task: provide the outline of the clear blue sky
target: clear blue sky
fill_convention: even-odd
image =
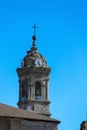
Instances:
[[[34,23],[38,25],[37,34],[37,46],[39,51],[46,57],[48,64],[52,69],[50,77],[50,98],[51,102],[50,109],[53,117],[62,121],[59,127],[59,130],[79,130],[81,121],[86,119],[87,103],[87,1],[85,0],[28,0],[4,0],[0,2],[0,102],[14,106],[18,107],[16,104],[18,100],[18,77],[16,71],[16,67],[20,67],[20,63],[23,57],[26,55],[26,51],[30,49],[32,43],[32,39],[33,31],[32,26]]]

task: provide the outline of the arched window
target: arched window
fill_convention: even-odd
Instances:
[[[22,89],[22,97],[25,97],[25,86],[23,84]]]
[[[41,91],[41,82],[37,81],[35,85],[35,99],[38,100],[42,100]]]
[[[25,86],[23,84],[21,87],[21,101],[24,101],[25,99]]]

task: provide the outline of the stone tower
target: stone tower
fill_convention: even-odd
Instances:
[[[34,34],[32,38],[33,40],[32,46],[30,50],[28,51],[27,52],[26,56],[24,57],[20,68],[17,68],[17,72],[19,79],[19,96],[18,107],[24,109],[28,111],[32,111],[38,113],[48,116],[50,116],[49,107],[50,102],[49,99],[49,86],[48,86],[50,70],[51,70],[47,65],[46,59],[38,52],[36,45],[36,40],[35,31],[36,27],[34,24]]]
[[[87,121],[83,121],[81,125],[80,130],[87,130]]]

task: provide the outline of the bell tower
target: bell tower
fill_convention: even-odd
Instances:
[[[50,116],[49,107],[50,102],[49,99],[49,78],[50,70],[51,70],[47,65],[46,59],[38,52],[36,45],[36,36],[35,34],[36,28],[35,24],[33,27],[34,29],[34,34],[32,38],[33,40],[32,46],[30,50],[28,51],[27,52],[26,56],[24,57],[20,68],[17,68],[17,72],[19,79],[19,99],[18,104],[17,102],[19,108],[25,109],[25,110],[34,112],[48,116]]]

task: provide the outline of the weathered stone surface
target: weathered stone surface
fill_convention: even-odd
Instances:
[[[14,119],[7,117],[9,118],[4,117],[0,117],[0,130],[21,130],[21,126],[22,128],[21,124],[21,120],[19,119],[15,119],[14,117]]]
[[[24,67],[36,66],[35,65],[35,61],[37,58],[42,60],[42,66],[44,67],[48,66],[47,65],[46,59],[38,52],[36,51],[28,51],[27,55],[25,56],[23,60],[24,64],[23,68]]]
[[[25,67],[23,68],[18,68],[17,70],[19,78],[19,96],[18,107],[29,111],[32,111],[42,114],[49,116],[50,116],[49,107],[50,102],[49,99],[49,91],[48,87],[49,88],[48,84],[49,80],[50,68],[48,67]]]
[[[0,117],[0,130],[10,130],[10,120],[9,119]]]
[[[19,119],[11,119],[10,122],[10,130],[21,130],[21,120]]]
[[[13,118],[0,117],[0,130],[57,130],[57,123],[41,121],[33,121],[35,120],[32,121],[23,119]]]
[[[56,123],[54,124],[55,123],[42,122],[35,121],[33,122],[34,121],[29,121],[23,120],[22,123],[22,130],[57,130],[57,124]]]
[[[35,77],[39,77],[44,76],[42,77],[47,76],[49,76],[49,74],[51,70],[51,68],[47,67],[30,67],[28,68],[17,68],[17,72],[19,77],[22,76],[26,76],[33,75]]]

